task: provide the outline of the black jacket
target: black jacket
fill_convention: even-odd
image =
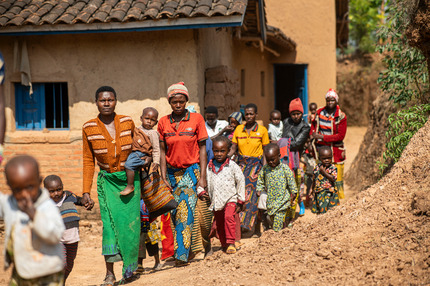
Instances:
[[[282,138],[291,138],[291,142],[290,149],[292,151],[299,151],[301,154],[302,152],[305,144],[309,136],[310,128],[309,124],[302,119],[301,123],[295,124],[291,118],[288,118],[283,121],[283,129]]]

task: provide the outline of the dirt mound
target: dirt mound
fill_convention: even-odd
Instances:
[[[388,285],[424,285],[430,283],[430,232],[429,199],[430,179],[428,175],[430,156],[430,121],[412,139],[400,160],[382,180],[335,209],[310,221],[299,220],[293,229],[286,229],[279,233],[267,232],[253,244],[231,256],[219,252],[200,263],[192,264],[188,270],[191,275],[180,278],[181,282],[188,282],[201,285],[273,285],[285,285],[289,283],[296,285],[322,284],[347,285],[383,284]]]
[[[412,202],[411,207],[415,215],[425,215],[430,216],[430,200],[429,191],[427,190],[422,190],[415,193],[414,193]]]
[[[371,54],[373,55],[351,56],[338,60],[336,68],[337,68],[337,90],[339,93],[339,104],[342,110],[347,114],[349,126],[366,126],[369,121],[369,112],[372,107],[372,103],[377,97],[381,93],[377,83],[379,73],[383,70],[383,66],[380,54]]]
[[[358,190],[362,190],[376,183],[380,177],[378,167],[376,162],[381,159],[382,153],[386,150],[385,145],[388,141],[387,137],[385,135],[388,128],[388,116],[397,110],[386,94],[380,94],[374,102],[370,115],[370,119],[367,131],[365,135],[359,151],[345,177],[345,181],[351,189]]]

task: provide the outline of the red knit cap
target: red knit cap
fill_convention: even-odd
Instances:
[[[289,107],[289,111],[290,115],[293,111],[300,111],[303,115],[304,111],[303,106],[301,101],[300,98],[296,98],[291,101]]]

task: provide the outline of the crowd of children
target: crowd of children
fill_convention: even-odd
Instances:
[[[205,173],[206,185],[196,176],[194,184],[197,197],[206,203],[204,207],[213,213],[214,229],[224,251],[228,254],[233,254],[240,249],[240,229],[252,229],[259,235],[261,221],[265,230],[270,229],[277,231],[291,226],[295,216],[295,206],[300,205],[300,215],[304,214],[304,200],[315,214],[322,214],[339,204],[338,167],[333,164],[333,146],[338,147],[343,138],[337,136],[335,141],[325,140],[324,133],[316,123],[321,112],[333,126],[345,119],[345,115],[339,120],[334,116],[340,113],[337,104],[337,95],[331,89],[326,97],[328,110],[318,110],[315,103],[310,103],[308,120],[303,119],[303,107],[299,98],[291,101],[289,111],[290,117],[282,121],[280,111],[271,111],[268,129],[256,123],[257,106],[250,104],[245,107],[245,114],[233,112],[226,121],[218,120],[218,109],[212,106],[206,109],[205,131],[198,135],[204,140],[211,139],[213,156],[206,164]],[[91,199],[86,200],[64,189],[61,178],[56,175],[49,175],[44,179],[42,188],[38,164],[34,158],[24,155],[11,158],[4,168],[7,182],[12,192],[11,196],[0,194],[0,217],[6,221],[6,267],[12,263],[14,267],[10,286],[27,284],[38,285],[47,281],[53,285],[62,285],[72,271],[79,243],[79,218],[76,205],[91,211],[94,203]],[[158,122],[158,111],[150,106],[142,111],[141,126],[134,128],[132,150],[125,163],[127,185],[120,193],[124,198],[135,191],[135,171],[150,164],[152,171],[161,172],[160,164],[166,168],[165,158],[166,154],[165,133],[160,133],[153,129]],[[154,270],[161,269],[158,243],[167,238],[160,234],[160,222],[151,220],[143,199],[140,203],[141,230],[137,272],[144,272],[142,262],[147,253],[155,259]],[[178,247],[178,238],[184,239],[183,247],[191,247],[191,228],[188,236],[176,236],[171,239],[176,252]],[[174,119],[169,120],[177,130],[184,120],[199,120],[199,117],[189,117],[189,111],[180,110],[186,116],[176,123]],[[185,215],[173,212],[178,222],[184,223],[193,213]],[[179,194],[171,179],[163,178],[174,193]],[[171,237],[176,233],[175,222],[172,217]],[[336,106],[329,105],[334,97]],[[193,223],[183,225],[192,228]],[[194,175],[198,168],[193,166]],[[193,227],[201,227],[195,223]],[[35,247],[29,249],[28,244]],[[312,131],[309,123],[313,124]]]

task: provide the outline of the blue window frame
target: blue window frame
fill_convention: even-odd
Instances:
[[[52,129],[69,129],[69,117],[68,100],[67,83],[33,83],[33,94],[30,95],[29,91],[29,87],[16,83],[15,86],[15,102],[16,124],[17,130],[41,130],[45,128]]]

